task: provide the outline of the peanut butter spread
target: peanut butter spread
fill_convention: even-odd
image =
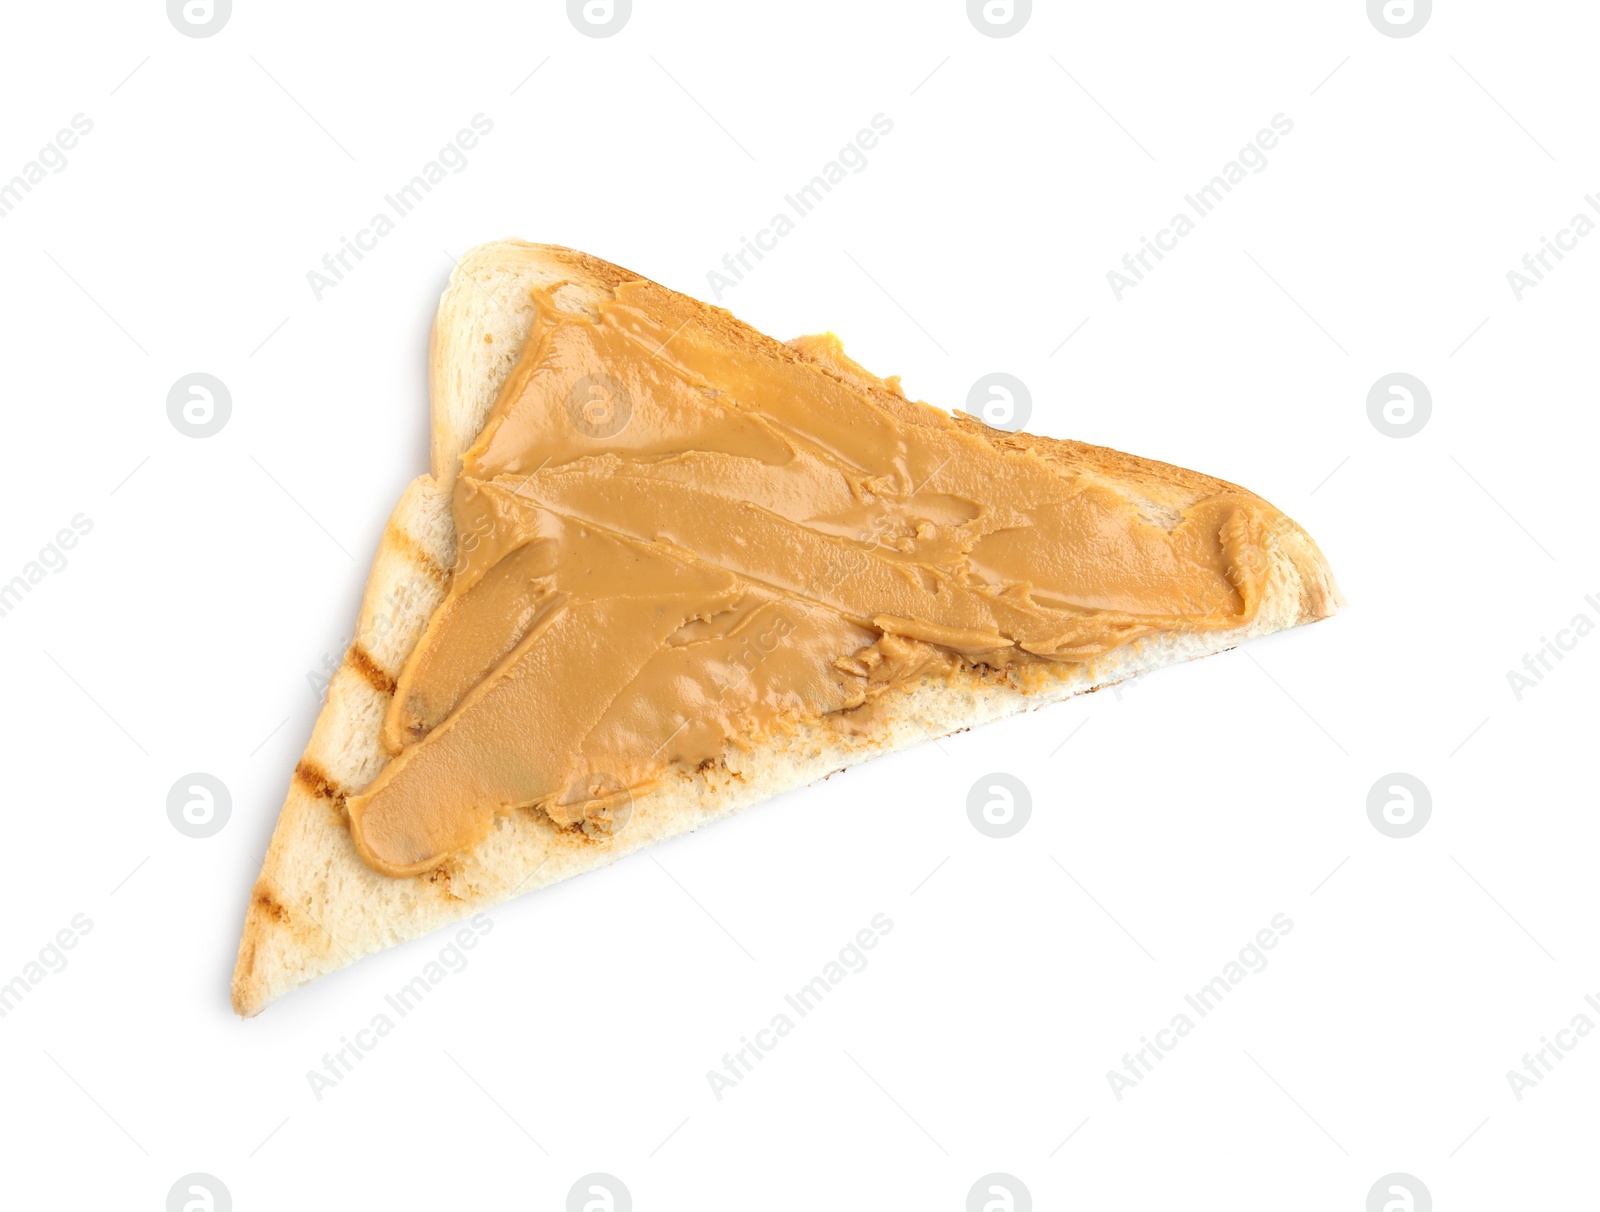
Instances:
[[[1125,486],[1051,456],[1039,439],[1001,433],[904,397],[896,379],[878,380],[847,358],[833,335],[777,344],[731,318],[644,280],[624,283],[594,313],[574,314],[536,290],[537,319],[518,363],[461,468],[452,499],[459,551],[447,595],[403,669],[383,729],[392,759],[367,791],[348,800],[352,837],[366,862],[393,877],[421,873],[483,839],[499,813],[530,807],[593,836],[613,830],[618,806],[665,776],[819,719],[857,729],[879,695],[913,680],[983,667],[1019,678],[1047,662],[1084,662],[1147,633],[1238,627],[1253,619],[1264,591],[1266,504],[1242,491],[1217,491],[1179,509],[1139,499]]]

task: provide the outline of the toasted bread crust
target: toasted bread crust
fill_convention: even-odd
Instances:
[[[449,500],[463,450],[476,438],[534,318],[529,288],[564,282],[556,297],[565,306],[584,307],[636,274],[574,250],[506,240],[474,249],[460,261],[439,306],[431,342],[432,471],[407,487],[386,528],[365,589],[355,641],[334,675],[249,900],[232,986],[233,1009],[253,1016],[278,996],[362,957],[683,832],[867,758],[1123,680],[1141,672],[1230,648],[1247,638],[1326,617],[1343,603],[1326,562],[1307,533],[1274,510],[1267,594],[1255,621],[1234,631],[1149,636],[1083,665],[964,670],[952,681],[930,678],[890,691],[879,704],[870,735],[853,735],[823,719],[750,752],[730,750],[718,764],[675,773],[636,799],[628,830],[608,839],[556,827],[540,813],[524,811],[502,818],[482,846],[420,878],[388,879],[366,866],[355,852],[344,813],[344,797],[367,786],[388,760],[379,736],[394,681],[447,587],[455,541]],[[1001,449],[1023,451],[1095,477],[1156,509],[1175,507],[1217,491],[1245,491],[1213,477],[1081,442],[1003,433],[957,418]],[[805,359],[801,351],[745,329],[770,357]],[[908,408],[904,398],[877,384],[872,390],[886,407]],[[829,374],[849,373],[810,359]]]

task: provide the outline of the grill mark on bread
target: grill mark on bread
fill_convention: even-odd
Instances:
[[[347,792],[338,786],[321,768],[308,758],[303,758],[296,766],[293,773],[293,781],[301,786],[315,797],[331,801],[340,809],[344,809]]]
[[[278,923],[287,923],[289,915],[287,909],[275,900],[268,891],[258,886],[254,895],[254,904],[265,914]]]
[[[391,526],[388,533],[392,536],[396,544],[400,548],[441,588],[447,588],[450,580],[449,572],[440,565],[425,547],[399,526]]]
[[[387,697],[392,697],[397,685],[395,678],[382,669],[359,641],[351,645],[346,655],[351,666],[376,690]]]

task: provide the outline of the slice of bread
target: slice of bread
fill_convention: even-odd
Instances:
[[[294,770],[284,806],[249,901],[232,986],[233,1007],[250,1017],[282,994],[379,950],[419,936],[527,892],[593,868],[869,758],[1130,678],[1146,671],[1231,648],[1243,640],[1326,617],[1343,604],[1331,573],[1311,537],[1269,505],[1267,590],[1250,625],[1223,631],[1155,634],[1124,645],[1091,662],[1034,665],[1008,673],[976,668],[949,680],[931,677],[888,692],[874,711],[875,730],[855,736],[820,721],[751,750],[729,748],[723,763],[670,773],[636,798],[627,827],[612,837],[559,827],[537,809],[502,815],[484,843],[422,876],[397,879],[378,874],[359,858],[349,832],[344,800],[368,786],[389,760],[380,735],[400,670],[446,591],[456,550],[451,495],[463,451],[474,441],[521,351],[536,311],[530,287],[552,288],[558,306],[588,313],[617,285],[640,276],[573,250],[506,240],[477,248],[461,259],[439,304],[431,341],[432,470],[409,485],[389,520],[365,590],[355,638],[330,684],[306,751]],[[1150,517],[1169,517],[1208,494],[1242,489],[1211,477],[1084,443],[1012,436],[970,424],[999,447],[1027,447],[1122,493]]]

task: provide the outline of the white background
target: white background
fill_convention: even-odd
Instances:
[[[1413,38],[1380,36],[1360,3],[1042,4],[1015,37],[980,37],[959,2],[765,4],[642,0],[616,37],[581,37],[555,0],[395,5],[241,1],[215,37],[180,37],[156,2],[9,6],[0,74],[0,181],[82,112],[94,129],[0,224],[6,386],[1,581],[16,575],[80,512],[94,529],[0,624],[7,800],[0,982],[14,977],[78,913],[94,928],[0,1023],[7,1199],[15,1206],[160,1208],[180,1174],[215,1174],[241,1209],[448,1206],[559,1209],[578,1175],[616,1174],[641,1208],[961,1208],[980,1174],[1012,1173],[1043,1208],[1351,1209],[1390,1171],[1423,1179],[1439,1209],[1576,1208],[1593,1200],[1599,1040],[1589,1036],[1519,1102],[1505,1076],[1600,993],[1593,920],[1596,638],[1587,638],[1519,702],[1506,676],[1600,592],[1588,496],[1596,435],[1593,331],[1600,238],[1585,240],[1519,303],[1505,276],[1600,190],[1593,126],[1593,5],[1450,2]],[[986,371],[1017,374],[1033,391],[1033,427],[1195,467],[1260,491],[1319,539],[1351,603],[1335,620],[870,765],[498,911],[469,968],[449,979],[319,1102],[305,1077],[440,951],[433,938],[367,960],[240,1023],[226,997],[246,895],[319,703],[307,676],[342,648],[385,517],[427,458],[425,336],[454,254],[507,234],[579,247],[704,297],[710,271],[879,112],[894,132],[722,302],[777,337],[833,328],[862,363],[948,408]],[[305,277],[478,112],[494,131],[345,281],[316,301]],[[1280,112],[1294,132],[1121,303],[1105,276]],[[1256,973],[1119,1102],[1106,1077],[1279,912],[1295,924]],[[879,912],[893,933],[721,1102],[705,1077]],[[167,789],[188,771],[212,772],[232,790],[232,820],[214,839],[184,838],[166,820]],[[967,788],[993,770],[1025,780],[1034,812],[1020,835],[995,842],[967,822]],[[225,430],[195,441],[167,421],[167,388],[192,370],[220,376],[234,401]],[[1434,398],[1427,428],[1397,441],[1368,422],[1367,389],[1392,370],[1420,376]],[[1367,820],[1368,789],[1393,770],[1425,782],[1434,813],[1419,835],[1394,841]]]

